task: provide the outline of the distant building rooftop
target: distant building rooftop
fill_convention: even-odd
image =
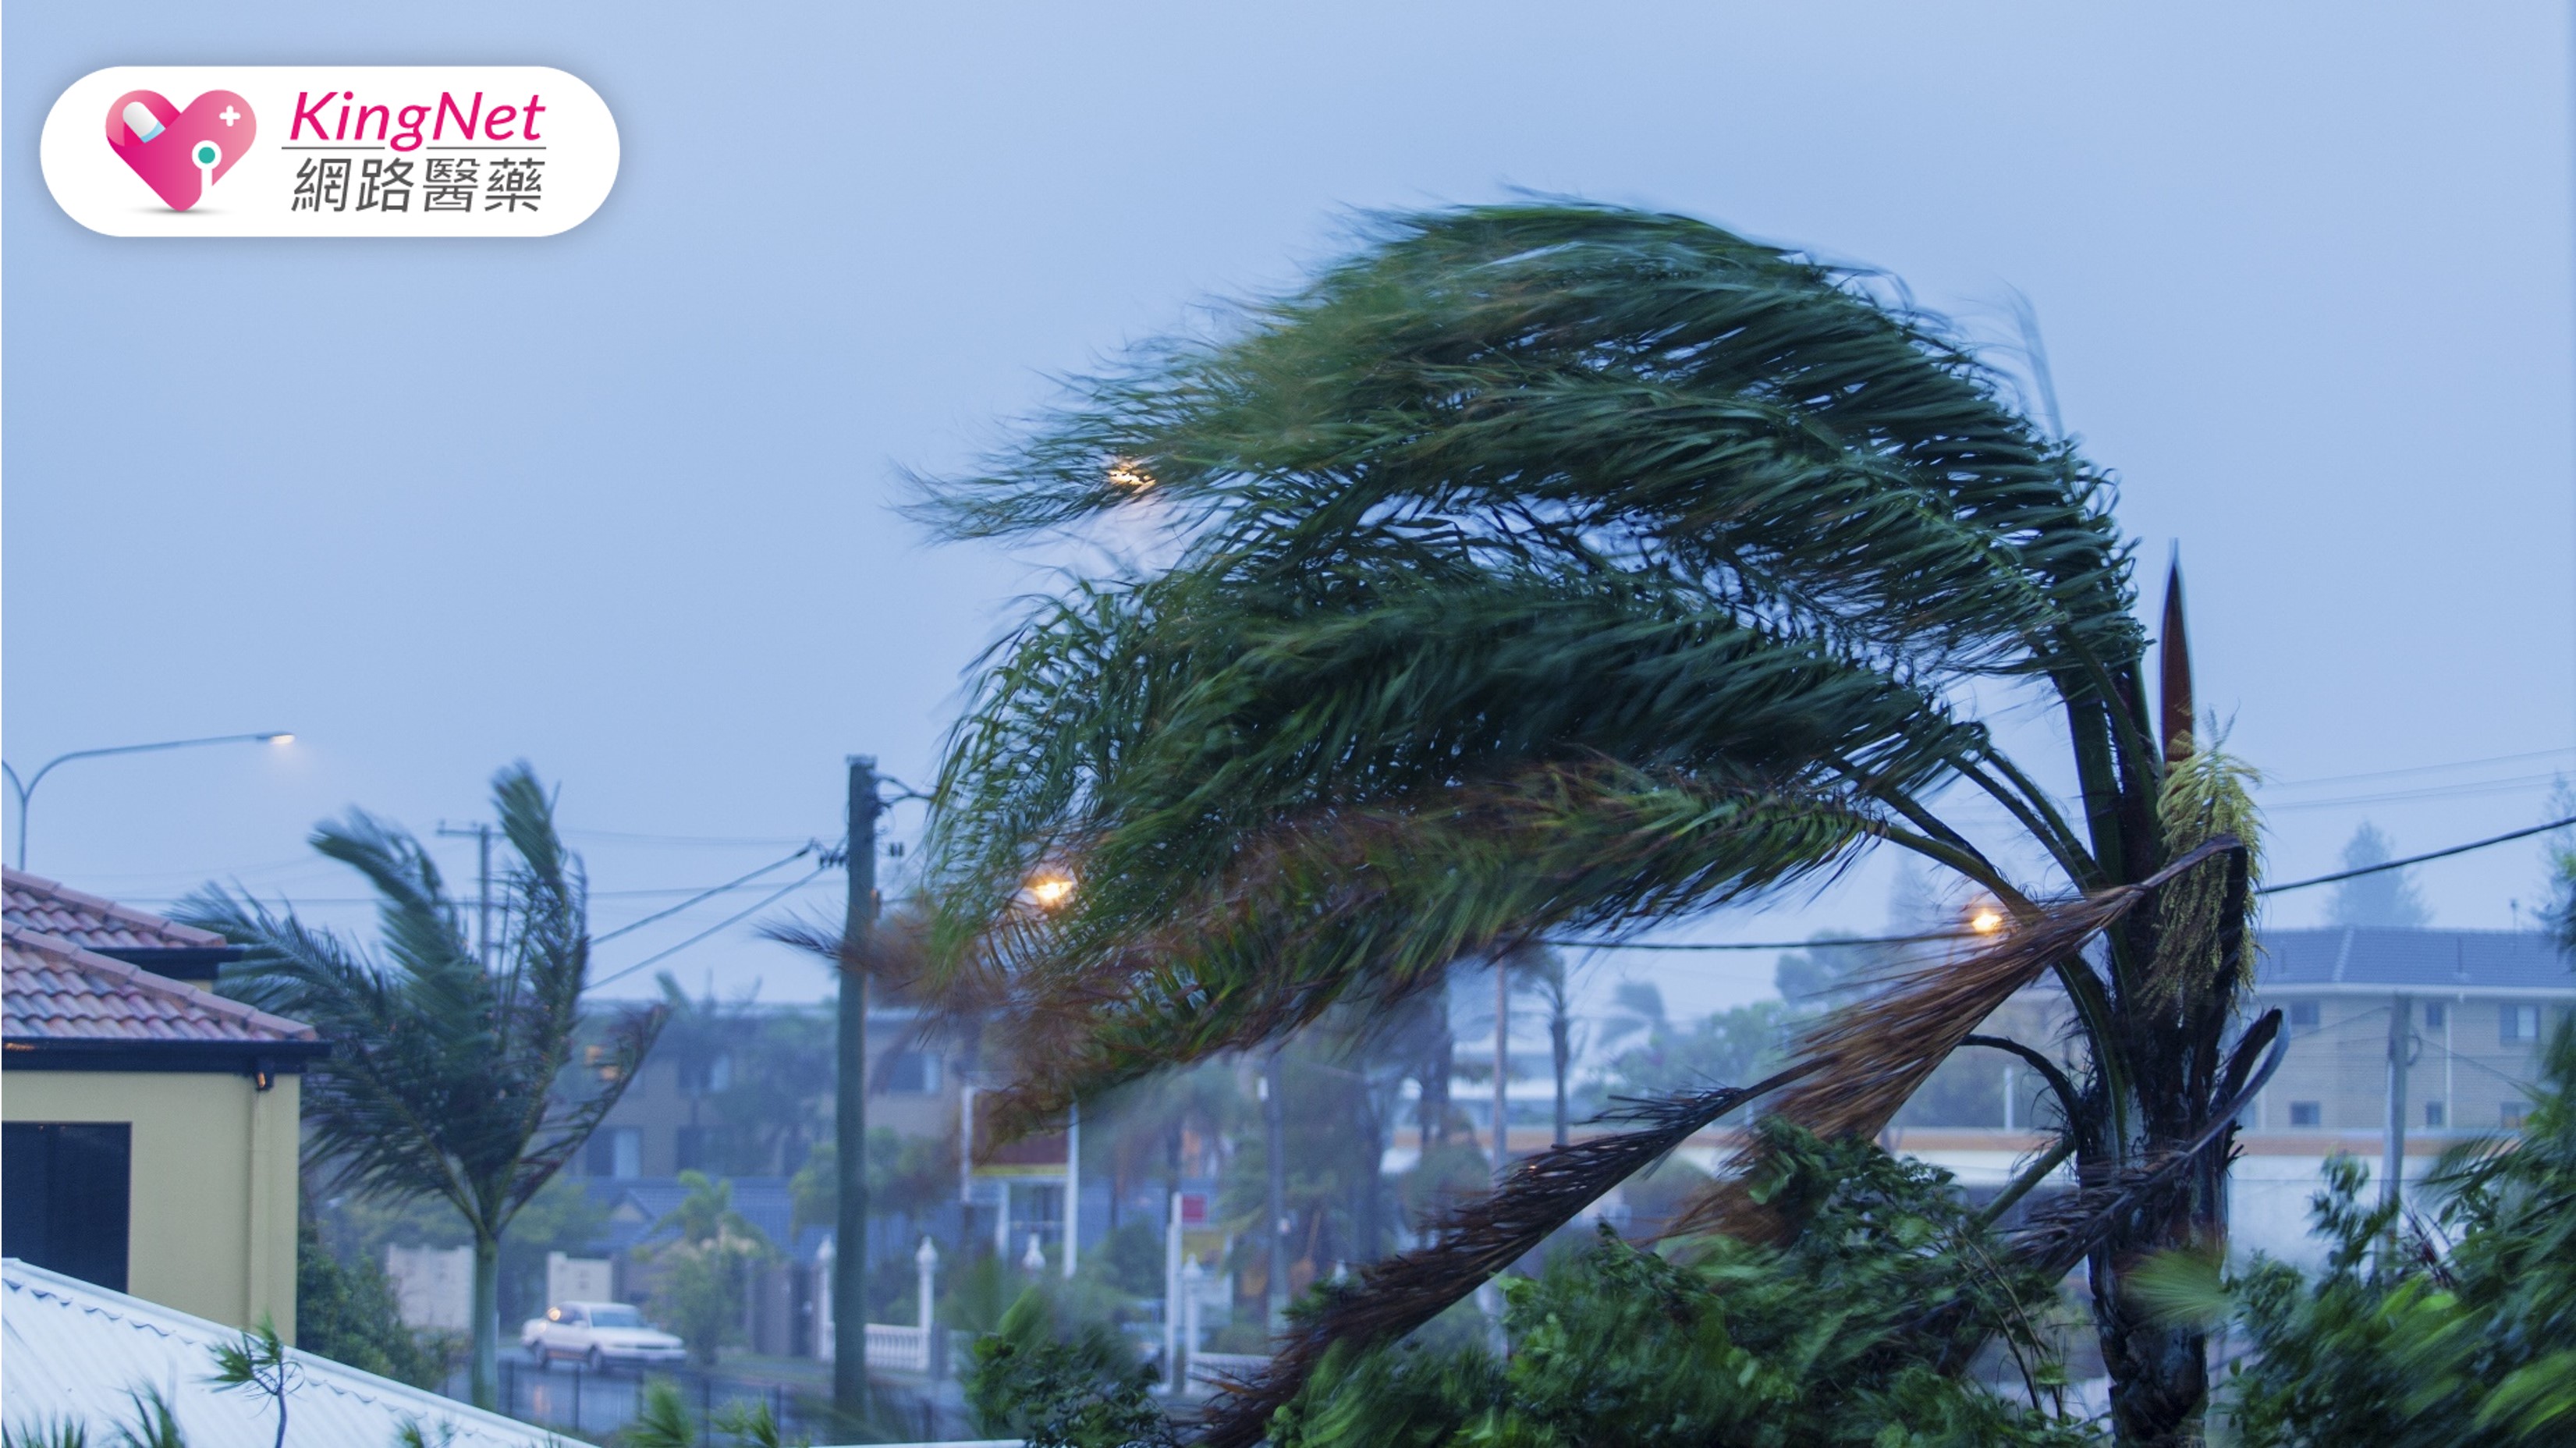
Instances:
[[[2550,936],[2541,932],[2387,927],[2324,927],[2263,931],[2256,989],[2275,991],[2309,988],[2382,993],[2404,988],[2443,992],[2576,994],[2576,976]]]
[[[211,979],[218,964],[241,953],[217,934],[181,924],[17,870],[0,868],[0,917],[9,925],[31,930],[107,956],[184,978]]]

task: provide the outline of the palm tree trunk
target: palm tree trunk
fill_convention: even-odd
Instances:
[[[469,1398],[475,1407],[497,1409],[499,1315],[498,1304],[498,1238],[478,1230],[473,1245],[472,1311],[471,1324],[472,1343],[469,1370]]]

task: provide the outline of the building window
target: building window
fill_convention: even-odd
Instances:
[[[2289,1002],[2288,1011],[2289,1026],[2294,1030],[2315,1030],[2320,1024],[2321,1012],[2320,1003],[2313,1000]]]
[[[633,1179],[641,1176],[642,1129],[637,1127],[609,1127],[596,1131],[586,1145],[586,1171],[593,1177],[621,1180]]]
[[[882,1089],[889,1094],[936,1094],[940,1085],[940,1060],[935,1054],[918,1051],[903,1051],[890,1054],[885,1068]]]
[[[2321,1125],[2321,1103],[2314,1101],[2293,1101],[2289,1107],[2290,1125],[2294,1127],[2313,1127]]]
[[[2427,1029],[2444,1029],[2447,1025],[2447,1004],[2442,1002],[2427,1002],[2424,1006],[2424,1024]]]
[[[2508,1004],[2500,1008],[2500,1041],[2504,1044],[2527,1044],[2538,1040],[2540,1011],[2536,1004]]]
[[[685,1095],[701,1096],[728,1090],[732,1083],[730,1052],[719,1051],[701,1059],[684,1061],[678,1067],[679,1087]]]
[[[2442,1128],[2446,1126],[2446,1103],[2439,1099],[2429,1099],[2424,1104],[2424,1125],[2429,1128]]]
[[[115,1291],[127,1290],[131,1176],[131,1124],[67,1124],[12,1122],[5,1125],[5,1147],[0,1149],[0,1253]]]
[[[2530,1108],[2529,1103],[2517,1100],[2506,1100],[2499,1105],[2502,1128],[2517,1130],[2522,1129],[2525,1125]]]
[[[677,1132],[675,1171],[695,1170],[720,1174],[727,1169],[729,1134],[726,1128],[709,1126],[680,1127]]]

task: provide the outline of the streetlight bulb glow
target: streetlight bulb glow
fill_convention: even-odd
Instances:
[[[1972,931],[1981,934],[1991,934],[1999,930],[2003,924],[2003,917],[1991,907],[1980,907],[1970,918],[1968,923]]]
[[[1153,479],[1137,465],[1130,460],[1118,459],[1112,461],[1107,470],[1108,481],[1114,485],[1135,492],[1141,492],[1153,486]]]
[[[265,741],[275,745],[283,746],[293,743],[296,736],[290,732],[279,732],[265,736]]]
[[[1075,882],[1068,875],[1050,874],[1033,879],[1028,886],[1029,894],[1041,908],[1052,910],[1069,900],[1075,889]]]

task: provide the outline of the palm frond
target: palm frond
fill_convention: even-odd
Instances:
[[[1836,799],[1715,789],[1598,764],[1529,770],[1484,788],[1443,791],[1439,807],[1328,811],[1259,837],[1216,884],[1161,903],[1161,918],[1137,927],[1123,910],[1057,920],[1029,910],[989,937],[980,978],[1003,998],[980,1003],[1010,1040],[1023,1077],[997,1099],[1006,1128],[1048,1119],[1068,1101],[1154,1069],[1268,1041],[1310,1022],[1349,992],[1383,1005],[1435,985],[1454,961],[1501,952],[1566,925],[1614,935],[1689,905],[1751,894],[1833,865],[1877,827],[1873,816]]]
[[[2076,1190],[2034,1214],[2016,1235],[2014,1255],[2051,1276],[2069,1272],[2128,1220],[2154,1217],[2161,1202],[2184,1188],[2189,1174],[2206,1168],[2207,1154],[2231,1141],[2240,1117],[2285,1058],[2289,1042],[2278,1034],[2279,1014],[2270,1011],[2239,1044],[2225,1074],[2228,1091],[2215,1105],[2207,1124],[2191,1138],[2110,1169],[2083,1173]]]
[[[2009,997],[2051,971],[2087,971],[2080,955],[2085,945],[2186,871],[2214,857],[2243,850],[2239,842],[2223,835],[2199,845],[2147,880],[2058,904],[2029,919],[2008,922],[1991,943],[1959,960],[1914,969],[1882,982],[1886,989],[1834,1010],[1800,1039],[1792,1058],[1819,1068],[1778,1100],[1772,1113],[1823,1139],[1875,1136],[1932,1073]],[[1755,1240],[1774,1239],[1795,1228],[1763,1209],[1764,1162],[1759,1142],[1746,1146],[1725,1173],[1688,1207],[1675,1227],[1679,1232],[1718,1231]]]
[[[1872,276],[1823,266],[1686,218],[1582,205],[1536,204],[1387,217],[1370,227],[1365,251],[1294,295],[1246,310],[1233,336],[1147,346],[1124,374],[1081,381],[1082,398],[979,477],[930,485],[921,513],[959,536],[993,536],[1070,525],[1150,493],[1206,542],[1256,530],[1323,543],[1359,519],[1384,517],[1565,554],[1672,561],[1787,618],[1894,649],[2025,667],[2046,635],[2082,637],[2107,658],[2134,653],[2125,550],[2104,515],[2104,483],[2017,413],[2005,384]]]

